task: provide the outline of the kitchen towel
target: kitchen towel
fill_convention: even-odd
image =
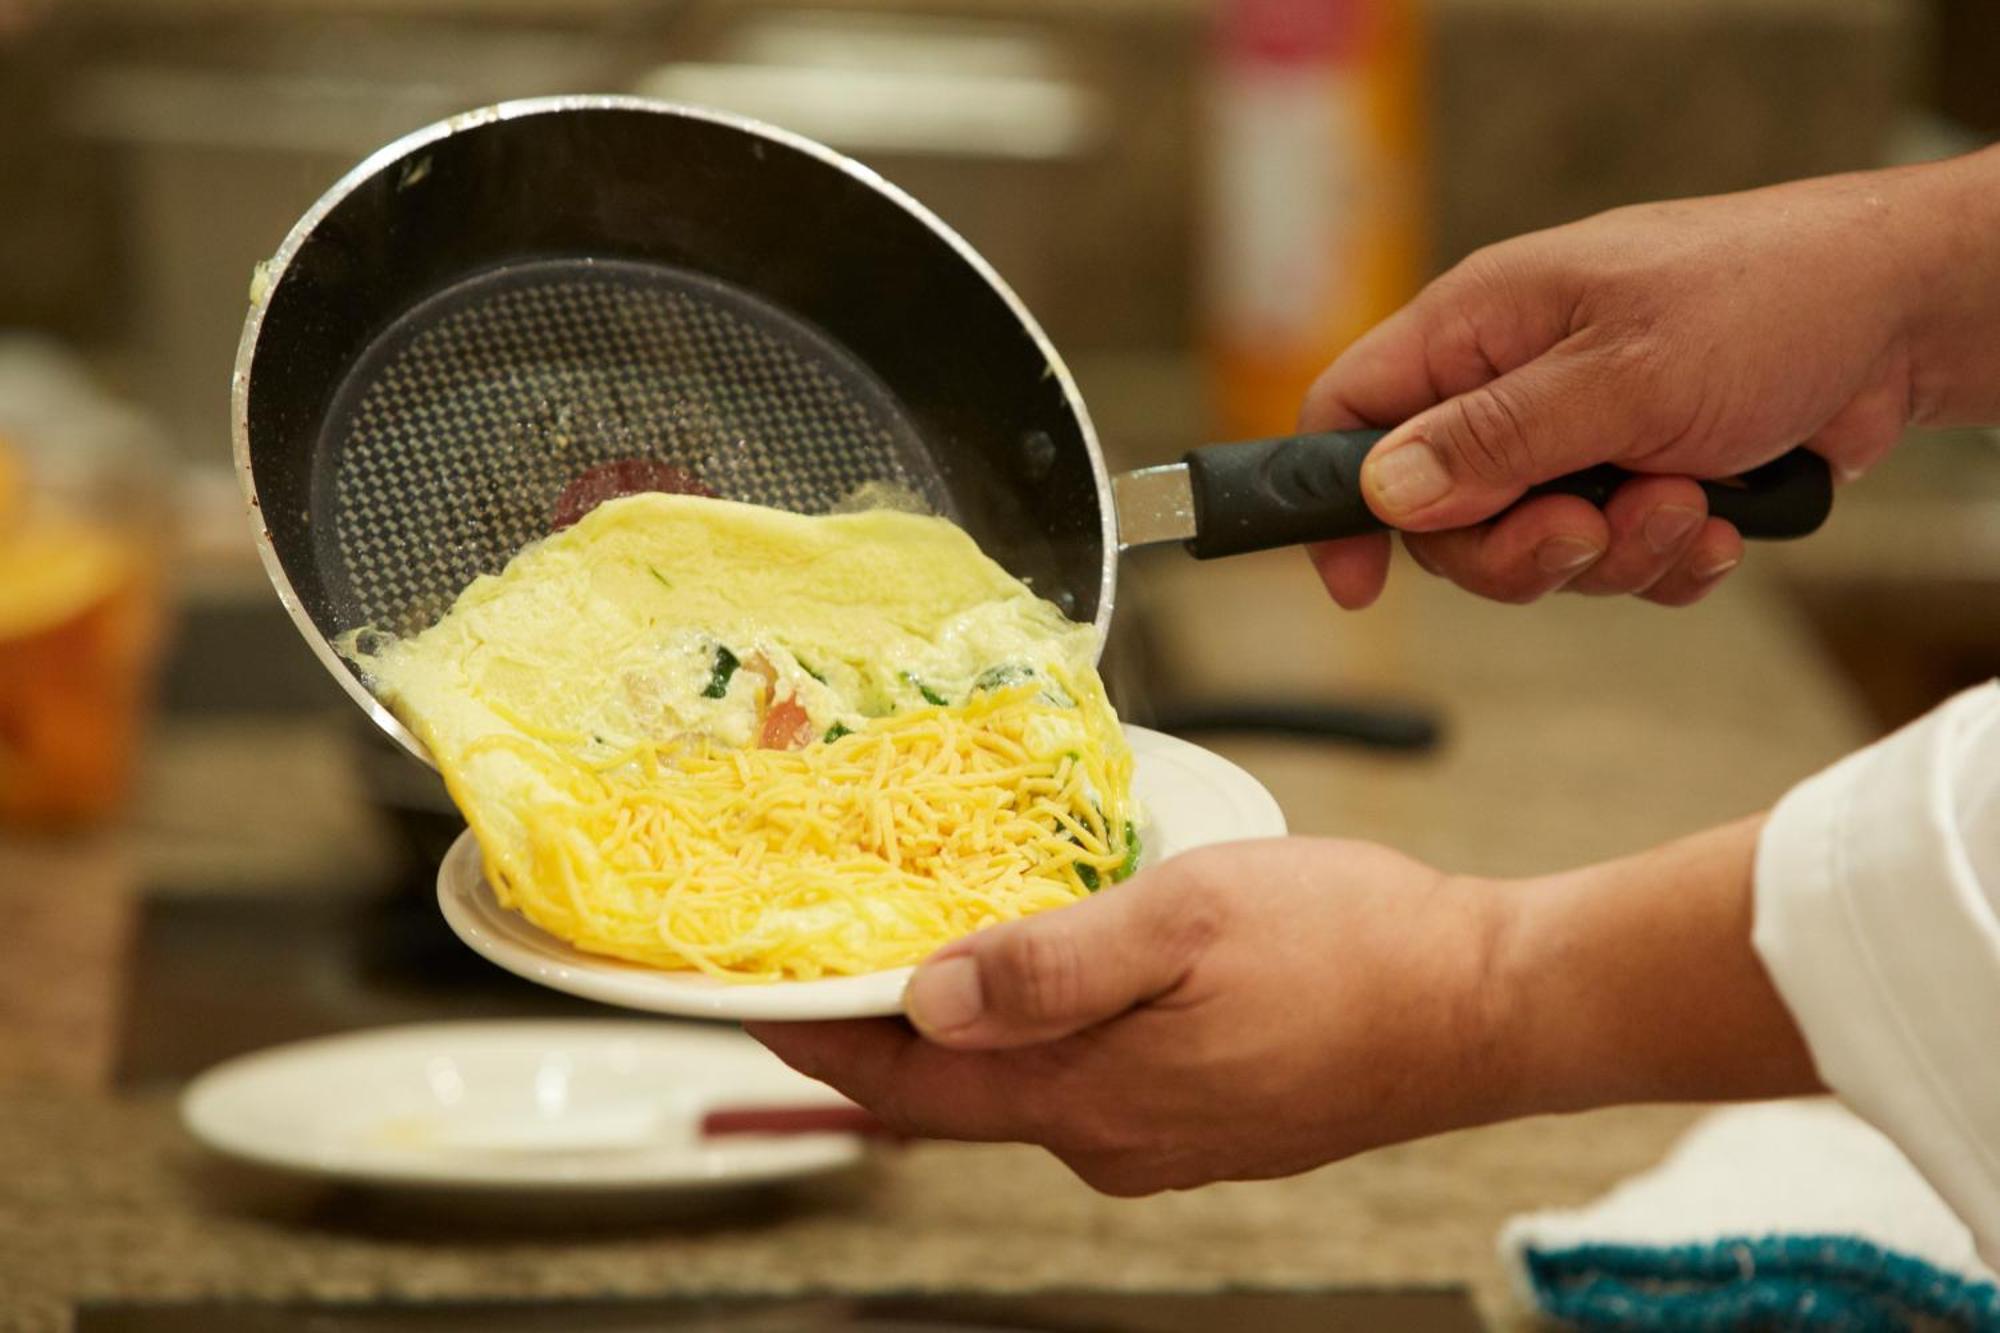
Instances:
[[[1927,1328],[2000,1330],[2000,1280],[1978,1257],[1970,1233],[1888,1139],[1837,1103],[1818,1099],[1729,1107],[1699,1121],[1659,1165],[1622,1183],[1589,1205],[1514,1217],[1502,1230],[1501,1253],[1528,1300],[1550,1317],[1584,1327],[1687,1331],[1785,1329],[1871,1333]]]

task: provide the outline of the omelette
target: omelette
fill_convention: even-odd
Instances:
[[[756,982],[853,974],[914,963],[946,941],[986,925],[1069,903],[1135,870],[1141,845],[1130,754],[1095,668],[1096,630],[1074,622],[983,554],[967,534],[943,518],[884,509],[810,517],[695,495],[645,493],[610,500],[467,587],[439,622],[407,639],[363,629],[339,645],[432,755],[480,844],[487,878],[502,904],[579,949],[644,965]]]

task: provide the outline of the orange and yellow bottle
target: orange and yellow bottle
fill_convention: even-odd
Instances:
[[[1418,0],[1221,0],[1215,34],[1205,217],[1205,334],[1220,438],[1248,438],[1289,432],[1312,379],[1352,341],[1407,300],[1421,283],[1427,264],[1422,38]]]

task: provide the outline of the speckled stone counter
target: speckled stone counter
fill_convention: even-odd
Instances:
[[[604,1222],[586,1229],[403,1215],[362,1196],[273,1190],[213,1166],[179,1135],[165,1102],[121,1103],[45,1089],[0,1096],[0,1270],[9,1330],[59,1330],[75,1297],[478,1298],[936,1288],[1004,1290],[1086,1286],[1176,1290],[1236,1284],[1396,1284],[1474,1280],[1489,1311],[1504,1315],[1507,1296],[1490,1252],[1498,1223],[1513,1209],[1589,1197],[1613,1170],[1655,1157],[1687,1115],[1655,1108],[1586,1117],[1557,1135],[1532,1122],[1391,1150],[1285,1182],[1229,1186],[1141,1201],[1108,1200],[1081,1187],[1054,1161],[1026,1148],[933,1145],[886,1153],[854,1177],[822,1183],[744,1212],[696,1219]]]
[[[96,1078],[117,988],[115,961],[130,863],[159,855],[144,829],[120,848],[34,851],[0,846],[0,885],[12,923],[37,903],[34,929],[0,936],[0,1319],[6,1329],[61,1330],[72,1301],[88,1297],[417,1297],[1079,1285],[1168,1288],[1225,1284],[1470,1282],[1496,1322],[1518,1321],[1492,1250],[1497,1224],[1516,1209],[1581,1200],[1654,1160],[1693,1112],[1644,1108],[1478,1130],[1373,1154],[1297,1179],[1134,1201],[1100,1199],[1031,1149],[930,1145],[882,1154],[864,1171],[725,1218],[471,1222],[242,1175],[207,1159],[180,1133],[167,1097],[115,1097]],[[1452,732],[1440,754],[1414,758],[1271,740],[1220,745],[1272,785],[1298,831],[1376,837],[1453,867],[1512,874],[1610,855],[1746,812],[1863,738],[1854,710],[1780,600],[1747,580],[1690,613],[1572,598],[1525,610],[1487,606],[1401,572],[1386,604],[1358,618],[1331,611],[1300,556],[1290,553],[1204,566],[1162,555],[1126,596],[1166,688],[1191,698],[1247,689],[1264,696],[1389,694],[1442,707]],[[274,765],[315,763],[310,743],[232,749],[180,734],[161,747],[150,784],[179,790],[172,856],[228,854],[227,828],[302,808],[298,791],[315,791],[328,848],[352,821],[336,780],[273,781]]]

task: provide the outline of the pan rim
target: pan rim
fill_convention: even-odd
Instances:
[[[315,654],[344,690],[385,733],[426,766],[436,766],[426,747],[368,688],[352,665],[340,657],[305,607],[278,554],[270,528],[264,520],[251,459],[248,416],[251,379],[265,315],[299,250],[325,219],[358,188],[424,148],[453,136],[507,120],[580,111],[613,111],[672,116],[706,122],[772,142],[818,160],[862,184],[929,229],[1002,300],[1043,357],[1047,375],[1057,382],[1085,445],[1097,499],[1102,559],[1094,626],[1101,656],[1113,614],[1120,549],[1111,481],[1097,433],[1071,371],[1032,313],[990,262],[925,205],[868,166],[805,136],[752,118],[714,108],[624,94],[562,94],[505,101],[458,113],[410,132],[374,150],[334,182],[301,216],[261,267],[240,338],[231,379],[232,455],[259,559],[283,606]]]

